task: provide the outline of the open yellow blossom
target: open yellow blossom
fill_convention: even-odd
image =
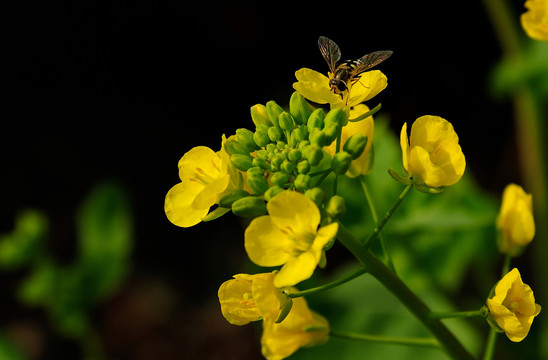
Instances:
[[[535,234],[535,224],[533,214],[532,199],[532,195],[525,192],[521,186],[514,184],[508,184],[504,190],[503,194],[501,208],[497,220],[497,228],[499,229],[498,244],[500,251],[513,256],[518,255],[527,244],[532,241]]]
[[[218,295],[222,313],[226,320],[232,324],[237,325],[244,325],[252,321],[256,321],[265,318],[277,319],[281,308],[287,299],[286,295],[282,294],[281,290],[275,288],[273,282],[275,273],[262,273],[253,275],[243,274],[234,275],[234,278],[223,283],[219,288]]]
[[[181,182],[172,187],[166,195],[164,209],[168,218],[173,224],[183,227],[190,227],[199,223],[208,214],[211,207],[218,203],[219,199],[226,193],[242,186],[242,177],[231,165],[229,155],[222,149],[216,152],[206,146],[199,146],[193,148],[182,156],[178,164]]]
[[[403,125],[400,136],[403,159],[403,166],[408,175],[412,177],[414,184],[437,188],[452,185],[458,182],[464,173],[466,163],[464,155],[458,142],[458,137],[451,124],[442,117],[426,115],[419,118],[413,123],[409,140],[407,136],[407,122]]]
[[[309,309],[305,299],[301,297],[293,299],[293,306],[287,317],[280,323],[276,323],[270,320],[265,319],[263,322],[263,332],[261,340],[262,350],[262,354],[269,360],[279,360],[288,357],[302,347],[308,347],[317,346],[327,342],[329,334],[329,325],[327,320],[320,315],[313,312]]]
[[[347,171],[345,175],[351,178],[367,174],[371,171],[373,164],[372,150],[374,130],[374,121],[372,116],[370,116],[365,119],[355,122],[350,122],[345,126],[343,127],[341,135],[341,144],[343,144],[353,135],[359,133],[365,135],[367,138],[367,144],[362,154],[357,159],[353,160],[348,171]],[[370,110],[365,104],[360,104],[350,109],[350,118],[356,118]],[[328,147],[323,149],[332,156],[336,153],[336,142],[334,142]]]
[[[254,219],[245,231],[245,248],[250,259],[259,266],[270,267],[283,265],[275,277],[274,284],[277,288],[294,285],[311,277],[322,256],[324,246],[337,235],[338,223],[333,223],[318,229],[321,218],[320,211],[314,202],[301,193],[290,191],[283,191],[272,198],[267,205],[268,214]]]
[[[526,0],[525,7],[529,10],[521,15],[521,24],[527,34],[532,38],[539,40],[548,40],[548,0]]]
[[[303,68],[294,73],[298,81],[293,84],[293,88],[310,101],[321,104],[330,104],[331,108],[343,107],[342,108],[355,106],[374,97],[384,89],[387,85],[387,78],[381,71],[377,70],[368,71],[362,74],[357,82],[350,86],[349,90],[345,91],[341,94],[335,94],[331,89],[329,82],[332,76],[331,72],[326,76],[316,71],[307,68]]]
[[[490,312],[490,316],[495,320],[498,325],[506,334],[509,339],[514,342],[520,342],[527,336],[535,316],[539,314],[541,310],[541,306],[536,304],[533,292],[529,286],[523,283],[521,276],[516,267],[499,281],[495,288],[495,295],[486,301]]]

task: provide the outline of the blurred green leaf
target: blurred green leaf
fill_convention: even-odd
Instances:
[[[0,360],[21,360],[25,359],[25,358],[17,348],[14,344],[13,344],[6,338],[0,334]]]
[[[48,230],[48,222],[43,214],[35,210],[26,210],[17,216],[15,226],[13,232],[0,237],[0,266],[4,268],[11,269],[26,265],[41,255],[43,242]]]
[[[83,274],[84,280],[87,284],[87,294],[95,299],[100,299],[109,294],[120,282],[126,274],[129,266],[128,262],[132,244],[132,218],[127,194],[121,186],[113,183],[104,183],[95,188],[82,205],[77,216],[77,228],[80,250],[79,267]]]

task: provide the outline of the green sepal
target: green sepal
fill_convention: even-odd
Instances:
[[[327,265],[327,260],[325,251],[323,251],[321,253],[320,261],[319,259],[318,266],[319,268],[324,269]],[[335,240],[333,239],[329,241],[331,242]],[[325,250],[325,246],[324,249]]]
[[[255,217],[265,215],[267,211],[265,202],[262,198],[255,196],[248,196],[237,200],[233,203],[231,208],[233,213],[238,216],[245,217]]]
[[[204,222],[206,222],[214,220],[222,216],[228,212],[231,211],[231,207],[227,208],[219,206],[210,212],[201,220]]]
[[[268,129],[257,128],[253,135],[253,139],[256,145],[260,147],[263,147],[270,143],[271,141],[268,134]]]
[[[410,177],[405,176],[401,175],[391,168],[389,168],[388,171],[389,175],[395,180],[400,183],[404,185],[408,185],[412,183],[412,181]]]
[[[254,133],[250,130],[245,128],[240,128],[236,130],[236,138],[238,142],[246,147],[249,153],[259,149],[259,147],[256,143],[253,138]]]
[[[418,191],[429,194],[439,194],[444,192],[445,191],[445,187],[433,187],[423,184],[414,184],[415,187]]]
[[[279,125],[282,130],[291,131],[295,128],[295,122],[291,114],[285,111],[278,115],[278,121]]]
[[[276,126],[270,126],[268,130],[268,137],[269,137],[271,141],[276,142],[282,139],[283,133],[282,129],[280,127]]]
[[[324,128],[324,120],[326,116],[326,115],[323,109],[319,108],[315,110],[310,114],[310,115],[307,122],[307,126],[309,130],[316,128],[320,130]]]
[[[345,111],[341,108],[336,108],[331,110],[327,113],[327,114],[324,120],[325,127],[327,127],[334,123],[338,124],[340,128],[341,128],[347,125],[348,121],[348,117]]]
[[[248,175],[246,180],[247,184],[252,191],[257,195],[262,195],[269,187],[268,181],[261,175],[250,175],[250,174],[249,170],[247,173]],[[252,168],[250,169],[254,169],[256,168]]]
[[[368,141],[368,137],[360,133],[356,133],[347,139],[347,140],[343,146],[343,150],[347,152],[351,155],[354,160],[361,156],[366,146]]]
[[[240,154],[248,155],[250,153],[249,152],[246,146],[240,143],[235,139],[231,138],[229,138],[224,142],[223,147],[225,150],[229,155]]]
[[[254,166],[253,163],[254,158],[249,155],[246,155],[237,153],[232,155],[231,154],[230,160],[231,164],[237,169],[244,172],[248,170],[250,168]]]
[[[335,174],[340,175],[342,175],[346,173],[350,167],[352,161],[352,157],[348,152],[344,151],[340,151],[334,155],[331,164],[331,168]]]
[[[322,130],[315,128],[314,128],[310,131],[309,135],[309,139],[310,143],[316,144],[320,147],[324,147],[325,146],[327,142],[327,138],[326,133]]]
[[[489,315],[485,318],[490,327],[498,333],[504,333],[504,331],[496,322],[492,315],[489,314]]]
[[[296,91],[290,96],[289,106],[290,112],[294,119],[297,124],[306,124],[312,111],[311,107],[304,97]]]
[[[284,295],[286,300],[285,301],[281,306],[280,308],[280,312],[277,319],[276,318],[275,323],[281,323],[288,315],[289,314],[293,304],[293,302],[292,298],[286,295]]]

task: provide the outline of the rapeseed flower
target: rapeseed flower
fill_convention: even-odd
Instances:
[[[171,188],[166,196],[164,209],[168,218],[173,224],[183,227],[190,227],[196,225],[204,219],[213,205],[218,204],[219,199],[225,194],[243,186],[242,177],[238,171],[231,165],[229,156],[222,147],[218,153],[205,146],[198,146],[185,153],[178,163],[180,182]]]
[[[500,328],[501,332],[504,331],[509,339],[514,342],[520,342],[527,336],[535,316],[539,314],[541,310],[541,306],[535,303],[535,298],[533,292],[529,286],[523,283],[521,276],[517,268],[514,268],[499,281],[495,288],[493,297],[487,300],[487,304],[490,312],[489,316],[493,319]]]
[[[532,195],[525,192],[521,186],[514,184],[508,184],[504,190],[502,198],[502,202],[496,225],[499,231],[498,238],[498,245],[501,252],[514,256],[519,254],[526,245],[531,242],[535,234],[535,224],[533,214],[532,199]]]
[[[403,125],[400,136],[403,159],[403,167],[407,176],[411,177],[414,184],[419,186],[418,190],[422,187],[439,188],[452,185],[458,182],[464,173],[466,163],[464,155],[458,141],[458,137],[450,122],[440,117],[427,115],[420,117],[413,123],[409,140],[407,136],[407,122]]]
[[[275,195],[267,204],[268,215],[261,216],[254,219],[245,231],[245,248],[250,259],[259,266],[270,267],[283,265],[279,272],[275,275],[274,284],[277,288],[291,286],[311,277],[324,252],[324,246],[336,236],[338,229],[338,224],[334,223],[318,228],[321,219],[321,215],[317,205],[303,194],[287,190]]]
[[[525,7],[529,10],[521,15],[521,24],[527,34],[532,38],[539,40],[548,40],[548,0],[526,0]]]

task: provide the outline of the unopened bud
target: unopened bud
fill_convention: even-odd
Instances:
[[[262,198],[255,196],[249,196],[247,197],[241,198],[232,203],[232,211],[235,215],[245,217],[255,217],[263,215],[267,213],[266,204]]]
[[[273,125],[279,126],[278,125],[278,117],[283,111],[284,113],[284,109],[278,105],[275,101],[270,101],[266,103],[266,109],[268,117]]]
[[[304,191],[308,189],[311,183],[312,179],[309,175],[305,174],[298,174],[294,181],[295,188],[300,191]]]
[[[250,195],[247,191],[241,190],[235,190],[223,196],[219,201],[219,206],[226,208],[231,208],[233,203],[237,200]]]
[[[267,114],[267,107],[261,104],[258,104],[251,107],[250,111],[253,123],[257,126],[260,124],[265,124],[269,126],[272,124]]]
[[[304,157],[309,161],[310,165],[314,166],[319,164],[323,157],[323,153],[322,148],[315,144],[311,144],[304,147],[303,152]]]
[[[236,138],[238,142],[239,143],[245,146],[248,150],[248,152],[252,152],[258,149],[259,148],[255,142],[253,138],[254,133],[248,129],[242,128],[236,130]]]
[[[290,112],[294,119],[297,124],[306,124],[309,117],[311,113],[311,107],[303,96],[296,91],[291,96],[289,104]]]
[[[231,155],[230,160],[231,164],[237,169],[241,171],[246,171],[253,166],[253,159],[250,155],[238,154],[235,154]]]
[[[347,152],[351,155],[354,160],[358,158],[364,151],[368,141],[368,137],[360,133],[356,133],[347,139],[342,149]]]
[[[330,198],[327,203],[325,207],[325,210],[328,216],[333,219],[337,219],[341,217],[346,211],[345,199],[341,196],[335,195]]]
[[[331,167],[335,174],[340,175],[345,174],[348,170],[351,164],[352,160],[352,156],[348,153],[346,151],[343,151],[336,153],[333,157],[331,164]]]
[[[282,130],[291,131],[295,128],[295,123],[293,118],[290,113],[283,111],[278,117],[278,119],[279,125]]]
[[[305,191],[304,195],[314,202],[318,207],[320,209],[324,201],[325,195],[324,191],[320,188],[319,187],[315,187]]]

